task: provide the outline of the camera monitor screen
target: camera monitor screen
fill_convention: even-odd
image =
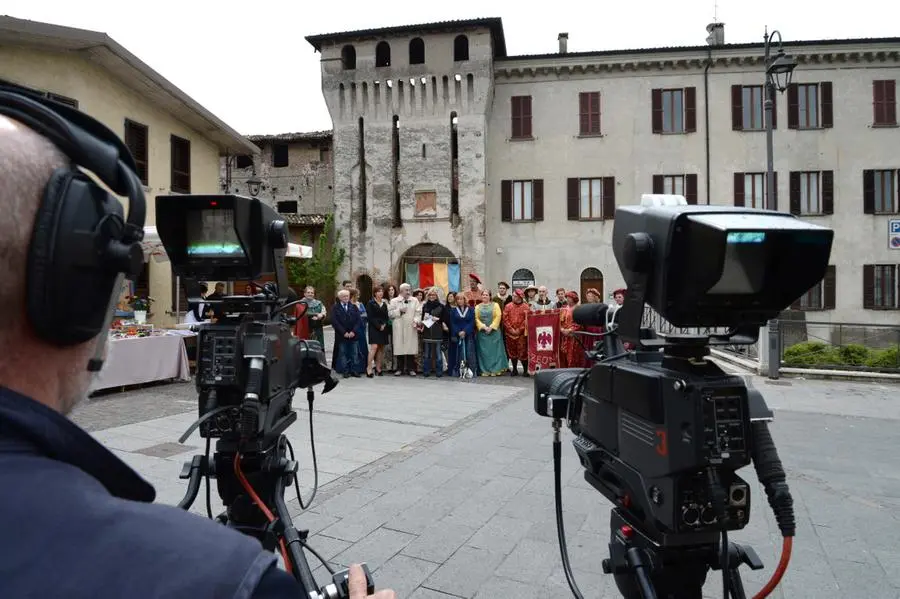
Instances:
[[[726,246],[721,278],[707,293],[715,295],[728,295],[733,294],[742,295],[759,293],[763,288],[766,271],[768,247],[766,243],[766,233],[762,231],[729,231],[726,236]]]
[[[206,208],[187,212],[186,218],[186,251],[189,258],[246,258],[245,252],[235,231],[234,214],[233,210],[225,209]]]

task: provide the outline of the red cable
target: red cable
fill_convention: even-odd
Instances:
[[[752,599],[765,599],[776,587],[780,582],[786,571],[789,563],[792,551],[792,545],[793,537],[784,537],[781,556],[778,564],[770,579],[766,584]]]
[[[236,477],[253,501],[266,517],[270,523],[274,522],[276,519],[274,515],[261,499],[252,487],[242,471],[240,464],[241,455],[236,452],[234,460],[234,470]],[[288,558],[288,554],[284,539],[279,539],[280,552],[281,552],[287,572],[292,574],[292,567]]]

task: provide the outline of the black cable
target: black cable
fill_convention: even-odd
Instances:
[[[559,545],[564,572],[570,589],[576,599],[584,599],[574,579],[569,560],[565,536],[561,496],[561,443],[559,439],[558,428],[558,423],[554,425],[557,429],[555,438],[553,442],[554,482],[555,507]]]
[[[313,402],[309,400],[309,419],[310,441],[314,474],[314,485],[312,493],[310,497],[306,503],[303,501],[299,487],[299,468],[297,474],[294,478],[294,485],[298,501],[302,510],[308,509],[316,495],[318,486],[318,474],[313,421]],[[287,447],[292,461],[295,461],[295,454],[292,445],[286,437]]]
[[[331,566],[320,554],[311,547],[304,541],[301,541],[301,546],[305,549],[311,553],[319,560],[329,573],[333,576],[335,573],[334,569]]]
[[[210,467],[210,459],[211,439],[207,437],[205,447],[205,461],[206,465],[205,480],[206,509],[208,518],[213,519],[211,507],[211,500],[210,477],[209,471]]]

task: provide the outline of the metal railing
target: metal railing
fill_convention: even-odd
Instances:
[[[781,364],[786,367],[822,368],[844,370],[890,372],[900,372],[900,326],[851,323],[814,322],[799,320],[779,320],[779,329],[781,356]]]
[[[727,328],[715,327],[678,327],[670,323],[649,306],[644,306],[641,328],[652,328],[659,334],[683,334],[706,335],[719,334],[727,332]]]
[[[683,334],[704,335],[723,334],[729,331],[724,327],[677,327],[668,322],[651,307],[645,305],[641,327],[653,328],[658,334]],[[729,345],[717,346],[718,349],[752,360],[758,360],[758,344],[740,345]]]

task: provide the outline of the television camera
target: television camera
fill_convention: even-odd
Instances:
[[[699,599],[710,569],[721,570],[724,597],[745,598],[739,567],[764,568],[753,548],[729,542],[727,533],[744,528],[750,520],[751,486],[736,473],[752,462],[784,539],[781,558],[769,581],[755,598],[766,597],[777,585],[788,566],[795,529],[792,499],[767,423],[774,418],[759,390],[749,388],[741,377],[727,374],[708,358],[711,345],[755,343],[761,327],[824,277],[829,259],[834,231],[773,211],[709,206],[676,204],[617,207],[612,248],[627,285],[626,301],[610,320],[606,304],[587,304],[574,309],[574,321],[585,326],[607,326],[602,351],[593,352],[594,363],[586,369],[545,370],[535,375],[534,411],[553,420],[557,528],[564,570],[574,596],[581,597],[569,565],[562,517],[560,471],[560,429],[563,418],[575,436],[573,443],[588,483],[612,502],[610,556],[602,564],[625,598]],[[645,302],[676,328],[704,330],[707,334],[658,335],[641,327]],[[623,341],[634,345],[634,351],[625,351]]]
[[[305,598],[330,599],[348,596],[348,571],[335,572],[322,560],[332,575],[331,583],[318,587],[303,550],[319,555],[306,544],[308,532],[295,529],[284,500],[284,488],[294,485],[302,509],[313,500],[318,482],[312,418],[315,385],[324,384],[323,394],[338,385],[319,342],[295,339],[291,334],[289,309],[304,305],[289,288],[285,260],[288,244],[288,226],[275,211],[258,200],[232,195],[181,195],[156,197],[157,228],[175,274],[190,280],[252,280],[273,272],[275,282],[257,286],[259,293],[249,296],[229,296],[205,301],[219,317],[212,323],[198,324],[196,388],[198,392],[198,419],[179,440],[183,442],[198,428],[206,443],[206,452],[186,463],[180,478],[189,480],[187,491],[179,506],[189,510],[199,491],[202,478],[206,481],[207,515],[212,518],[209,478],[214,478],[225,510],[216,520],[258,539],[267,550],[281,552],[285,566],[301,584]],[[298,463],[284,431],[298,419],[292,405],[294,392],[306,388],[315,482],[311,498],[304,504],[297,481]],[[375,591],[371,576],[364,564],[370,594]],[[210,440],[216,439],[215,453],[210,457]]]

